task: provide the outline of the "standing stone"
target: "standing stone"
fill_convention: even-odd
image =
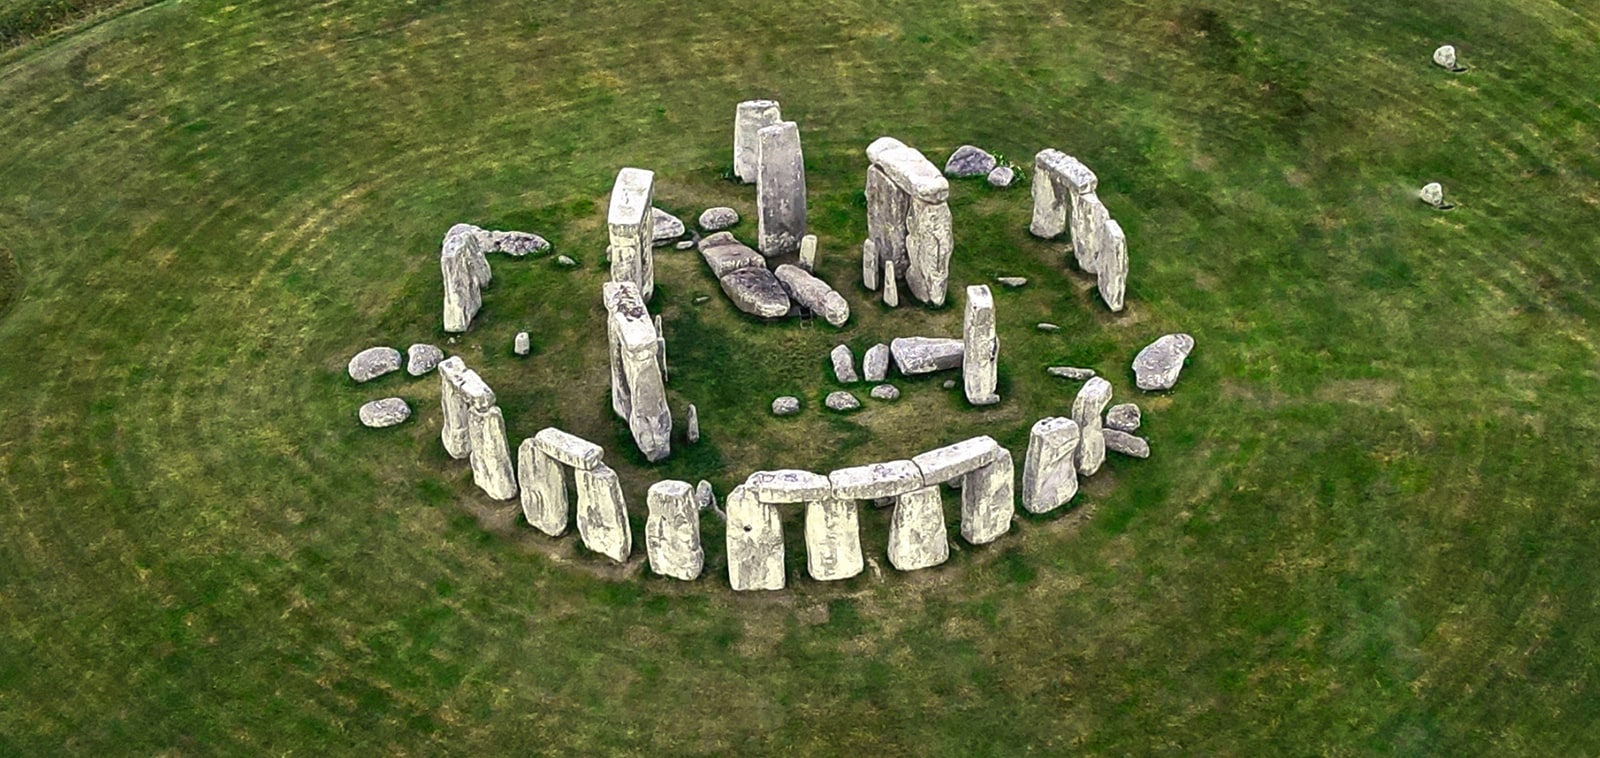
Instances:
[[[905,273],[908,290],[920,301],[936,306],[942,306],[946,298],[949,274],[949,264],[953,250],[951,215],[947,203],[927,203],[919,200],[914,202],[907,223],[907,246],[909,266]]]
[[[778,102],[770,100],[752,100],[738,103],[734,128],[734,173],[741,182],[754,184],[757,180],[758,153],[757,136],[760,129],[782,121]]]
[[[1109,309],[1114,312],[1120,312],[1123,308],[1128,266],[1126,240],[1123,230],[1115,220],[1107,219],[1103,244],[1096,258],[1097,290]]]
[[[891,340],[890,351],[899,373],[908,376],[962,367],[965,346],[962,340],[947,338],[905,337]]]
[[[808,572],[812,578],[821,581],[832,581],[850,578],[859,574],[864,568],[860,539],[857,504],[849,500],[829,497],[806,502],[805,521],[805,536]]]
[[[778,590],[784,588],[784,548],[780,515],[775,506],[760,502],[748,485],[738,485],[726,496],[726,550],[730,585],[734,591],[765,590]]]
[[[883,276],[882,297],[884,304],[892,308],[898,306],[899,302],[896,278],[896,263],[892,260],[885,260],[883,264],[884,268]]]
[[[906,219],[911,207],[911,195],[896,185],[882,169],[869,165],[865,190],[867,206],[868,241],[873,242],[873,251],[880,267],[883,261],[892,261],[903,271],[908,263],[906,249]]]
[[[740,217],[736,210],[730,207],[714,207],[706,210],[698,217],[698,224],[702,230],[714,232],[725,230],[738,224]]]
[[[610,275],[612,281],[632,283],[639,289],[642,300],[648,302],[653,293],[653,257],[654,219],[652,206],[654,175],[651,171],[635,168],[624,168],[619,171],[613,187],[608,214],[609,251],[611,256]]]
[[[361,383],[401,369],[401,353],[393,348],[380,346],[364,349],[351,358],[347,367],[348,375],[356,382]]]
[[[613,411],[628,422],[631,433],[641,452],[651,462],[662,460],[670,454],[672,421],[664,386],[665,380],[662,373],[661,342],[636,287],[629,283],[608,282],[603,287],[603,297],[608,314]]]
[[[480,248],[477,236],[465,233],[447,234],[441,250],[440,264],[444,287],[443,306],[443,327],[446,332],[459,333],[467,331],[481,307],[481,287],[489,275],[487,263]]]
[[[849,319],[850,309],[847,301],[829,285],[802,267],[784,264],[777,267],[775,275],[795,302],[827,321],[831,326],[842,327]]]
[[[1148,458],[1150,454],[1150,449],[1148,441],[1138,436],[1114,429],[1104,429],[1105,445],[1107,449],[1126,456],[1143,459]]]
[[[1451,71],[1458,70],[1457,50],[1451,45],[1444,45],[1436,49],[1433,54],[1432,59],[1435,64]]]
[[[977,545],[992,542],[1009,530],[1015,509],[1014,498],[1015,465],[1011,453],[1003,448],[999,448],[992,462],[966,475],[962,483],[961,536],[970,544]]]
[[[577,527],[583,543],[589,549],[606,556],[619,563],[626,561],[631,553],[631,527],[628,520],[622,490],[616,473],[603,463],[590,470],[575,470],[574,475],[577,493]]]
[[[686,437],[689,444],[697,444],[700,438],[700,432],[697,409],[695,405],[691,403],[688,407],[687,416],[687,426]]]
[[[1078,482],[1075,460],[1080,438],[1079,426],[1070,418],[1049,417],[1039,420],[1032,428],[1024,467],[1022,501],[1023,507],[1031,513],[1040,514],[1051,511],[1072,499],[1078,490]]]
[[[527,356],[531,351],[531,338],[528,332],[524,331],[516,334],[514,339],[513,352],[519,356]]]
[[[470,459],[474,483],[493,499],[508,500],[517,496],[518,487],[506,437],[503,415],[499,407],[491,407],[485,410],[472,409],[469,413]]]
[[[1444,210],[1447,206],[1441,184],[1437,182],[1432,182],[1425,185],[1419,192],[1419,196],[1424,202],[1433,207]]]
[[[441,433],[441,440],[447,453],[454,459],[463,459],[469,456],[471,448],[469,432],[469,408],[466,398],[459,390],[459,376],[468,370],[458,355],[441,362],[437,367],[440,379],[441,406],[443,421]]]
[[[559,461],[539,449],[532,437],[524,440],[518,449],[518,473],[522,507],[525,518],[530,525],[549,536],[561,536],[568,527],[570,509],[563,466]]]
[[[1093,193],[1097,190],[1097,177],[1080,160],[1053,149],[1045,149],[1036,154],[1032,196],[1034,206],[1030,230],[1033,235],[1046,239],[1057,237],[1069,228],[1069,216],[1073,213],[1076,199],[1082,195]]]
[[[912,571],[938,565],[948,560],[949,549],[939,488],[931,485],[899,496],[896,500],[891,518],[888,541],[888,557],[891,564],[899,571]]]
[[[363,425],[370,428],[385,428],[397,425],[408,419],[411,414],[411,410],[403,398],[391,397],[365,403],[358,410],[358,418]]]
[[[464,240],[459,249],[464,253],[464,261],[473,281],[480,287],[486,286],[492,282],[492,272],[487,261],[486,254],[494,250],[494,234],[477,226],[466,224],[455,224],[445,234],[445,243],[447,247],[452,237],[464,237],[469,239]]]
[[[1105,239],[1110,218],[1108,211],[1095,193],[1085,193],[1073,197],[1073,208],[1069,221],[1072,238],[1072,246],[1077,266],[1086,273],[1098,273],[1099,253],[1106,245]]]
[[[886,379],[890,353],[889,347],[881,342],[866,350],[863,361],[863,371],[865,380],[871,382],[881,382]]]
[[[1178,379],[1187,356],[1193,351],[1195,343],[1191,335],[1179,333],[1164,335],[1140,351],[1133,362],[1132,367],[1136,375],[1136,385],[1139,389],[1147,391],[1167,390],[1172,388]]]
[[[964,389],[967,400],[974,405],[988,405],[998,403],[1000,398],[996,392],[997,382],[997,360],[999,343],[996,332],[993,298],[987,285],[973,285],[966,288],[967,297],[963,325],[963,358],[962,365]]]
[[[997,167],[997,160],[992,154],[973,145],[962,145],[951,154],[944,168],[944,173],[948,176],[958,178],[985,176]]]
[[[428,344],[412,344],[407,350],[407,373],[414,377],[420,377],[434,370],[444,358],[444,354],[438,347]]]
[[[813,234],[808,234],[801,238],[798,267],[809,273],[814,273],[816,269],[817,247],[817,237]]]
[[[1080,440],[1075,461],[1078,472],[1084,476],[1090,476],[1097,472],[1105,459],[1105,442],[1103,432],[1103,413],[1112,396],[1112,386],[1105,378],[1096,377],[1088,380],[1080,390],[1072,405],[1072,418],[1079,428]]]
[[[645,529],[647,556],[651,570],[656,574],[686,581],[697,579],[704,566],[704,555],[701,543],[699,511],[695,503],[693,488],[686,482],[667,480],[655,483],[648,489],[647,498],[649,512]]]
[[[853,364],[853,356],[849,347],[842,344],[835,347],[830,354],[830,359],[835,378],[842,384],[856,383],[859,379]]]
[[[1130,433],[1138,430],[1142,422],[1142,415],[1138,405],[1131,403],[1124,403],[1109,407],[1105,419],[1105,424],[1107,428]]]
[[[803,159],[797,123],[787,121],[761,128],[757,134],[757,195],[758,249],[766,257],[797,252],[801,238],[806,234],[806,186]]]
[[[863,285],[869,290],[877,290],[879,286],[879,278],[881,270],[875,243],[870,238],[862,243],[862,269]]]

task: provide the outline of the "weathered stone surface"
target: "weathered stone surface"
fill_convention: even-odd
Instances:
[[[853,394],[841,390],[832,392],[825,398],[825,406],[832,410],[841,412],[859,409],[861,406],[860,402]]]
[[[1008,531],[1015,511],[1014,481],[1015,467],[1011,453],[1003,448],[999,448],[992,462],[966,475],[962,484],[961,535],[968,543],[976,545],[991,542]]]
[[[1093,369],[1064,366],[1053,366],[1047,368],[1047,372],[1052,376],[1081,381],[1089,379],[1097,375]]]
[[[591,470],[574,470],[575,488],[577,492],[577,528],[583,543],[588,549],[606,556],[619,563],[627,560],[631,552],[632,538],[622,490],[616,473],[602,463]]]
[[[884,269],[883,273],[882,298],[884,304],[891,308],[898,307],[899,303],[897,278],[895,261],[885,260],[883,264]]]
[[[769,471],[759,471],[752,474],[745,483],[760,501],[767,503],[782,504],[803,502],[829,496],[831,492],[831,486],[827,477],[812,472],[793,469],[782,469]]]
[[[948,559],[949,549],[939,487],[933,486],[919,489],[898,497],[891,518],[888,541],[888,557],[891,564],[899,571],[913,571],[941,564]]]
[[[791,395],[785,395],[772,401],[772,415],[777,416],[792,416],[800,411],[800,399]]]
[[[746,183],[757,182],[758,151],[757,134],[760,129],[778,123],[782,120],[778,102],[770,100],[752,100],[739,103],[737,107],[734,129],[734,173],[739,180]]]
[[[494,243],[492,233],[471,224],[455,224],[445,234],[445,246],[448,247],[452,237],[462,237],[458,244],[474,281],[481,287],[492,283],[492,271],[487,261],[486,254],[492,251]]]
[[[874,259],[872,278],[876,278],[884,261],[893,261],[899,270],[904,270],[908,264],[906,249],[906,217],[910,210],[912,199],[909,193],[899,187],[877,166],[868,166],[866,186],[868,241],[872,243],[871,255]],[[869,289],[877,288],[869,285]]]
[[[1036,236],[1047,239],[1055,237],[1067,230],[1070,224],[1069,216],[1075,214],[1078,197],[1096,192],[1098,178],[1077,159],[1053,149],[1045,149],[1036,154],[1032,193],[1034,206],[1030,232]]]
[[[1140,409],[1135,403],[1124,403],[1109,407],[1105,417],[1105,426],[1110,429],[1126,432],[1135,432],[1142,424],[1142,415]]]
[[[499,252],[518,258],[531,254],[542,254],[552,249],[552,245],[547,240],[536,234],[518,231],[490,231],[491,239],[490,249]]]
[[[896,496],[920,489],[924,486],[921,470],[911,460],[899,460],[838,469],[829,474],[827,478],[832,489],[832,497],[842,499],[871,499]]]
[[[1128,266],[1126,239],[1120,224],[1113,219],[1107,219],[1101,247],[1096,257],[1097,290],[1109,309],[1114,312],[1120,312],[1123,308]]]
[[[953,152],[945,164],[944,172],[947,176],[961,178],[987,175],[997,167],[997,160],[992,154],[973,145],[962,145]]]
[[[1036,325],[1037,329],[1042,332],[1058,332],[1062,329],[1059,325],[1046,322],[1041,322]]]
[[[696,248],[696,242],[691,239],[685,239],[675,243],[674,248],[677,250],[690,250]]]
[[[878,343],[867,350],[864,355],[863,362],[863,378],[870,382],[881,382],[886,378],[890,356],[890,350],[886,344]]]
[[[738,485],[726,496],[726,551],[730,585],[734,591],[777,590],[784,588],[784,547],[780,515],[777,507],[760,501],[748,485]]]
[[[686,581],[697,579],[704,566],[704,555],[701,543],[699,512],[694,499],[694,490],[687,482],[666,480],[652,484],[647,493],[648,515],[645,528],[647,556],[651,570],[656,574]]]
[[[757,134],[757,199],[758,249],[765,257],[797,252],[801,238],[806,234],[806,181],[798,126],[795,122],[786,121],[761,128]]]
[[[1150,456],[1149,442],[1145,439],[1117,429],[1105,429],[1103,432],[1104,442],[1106,449],[1131,457],[1144,459]]]
[[[1092,476],[1103,465],[1105,454],[1105,443],[1103,433],[1103,413],[1112,396],[1112,387],[1108,381],[1099,377],[1088,379],[1073,402],[1071,414],[1080,431],[1080,438],[1075,462],[1078,473],[1084,476]]]
[[[963,329],[963,355],[962,368],[965,397],[972,405],[986,405],[998,403],[1000,398],[997,393],[997,360],[999,348],[992,294],[987,285],[973,285],[966,288],[967,301],[964,312]]]
[[[578,265],[575,260],[565,255],[560,255],[555,259],[557,264],[564,267],[574,267]]]
[[[440,379],[441,408],[443,420],[441,434],[442,443],[448,455],[457,460],[467,458],[470,453],[470,438],[468,428],[469,404],[459,388],[460,377],[468,370],[460,357],[451,357],[437,365]]]
[[[1435,64],[1451,71],[1456,71],[1458,66],[1457,51],[1452,45],[1443,45],[1435,50],[1431,58]]]
[[[996,278],[997,282],[1006,287],[1011,289],[1020,288],[1028,283],[1028,279],[1024,277],[1001,276]]]
[[[728,229],[738,224],[740,217],[736,210],[730,207],[713,207],[702,212],[698,219],[698,224],[701,229],[710,232],[715,232]]]
[[[681,219],[659,208],[652,207],[652,245],[658,247],[670,244],[682,237],[686,232],[686,228]]]
[[[568,529],[570,505],[567,494],[563,467],[560,462],[539,450],[533,437],[522,442],[518,450],[518,478],[522,509],[526,520],[533,527],[550,536],[560,536]]]
[[[1140,390],[1151,391],[1166,390],[1172,388],[1178,379],[1186,359],[1194,348],[1194,340],[1189,334],[1165,334],[1139,352],[1132,364],[1136,377],[1136,385]]]
[[[1444,198],[1443,189],[1441,184],[1436,182],[1432,182],[1425,185],[1419,192],[1419,196],[1422,201],[1436,208],[1443,209],[1448,205]]]
[[[912,462],[918,469],[927,485],[949,482],[994,462],[1002,449],[994,439],[986,435],[971,438],[957,443],[925,452],[912,458]]]
[[[803,271],[814,273],[816,269],[817,251],[818,240],[815,234],[808,234],[801,238],[798,265]]]
[[[695,405],[691,403],[688,407],[686,427],[686,439],[689,444],[697,444],[700,438],[700,432],[697,409]]]
[[[474,410],[485,411],[496,405],[496,397],[494,393],[476,372],[471,369],[464,368],[458,372],[451,372],[450,377],[456,388],[465,400],[468,407]]]
[[[391,397],[365,403],[358,409],[358,418],[363,425],[370,428],[385,428],[397,425],[408,419],[412,412],[409,406],[403,399],[396,397]]]
[[[854,360],[850,348],[842,344],[835,347],[830,353],[830,361],[835,378],[838,382],[846,384],[858,382],[859,378],[854,367]]]
[[[393,348],[380,346],[365,349],[356,354],[349,362],[347,369],[349,375],[355,382],[364,382],[400,369],[401,365],[401,353]]]
[[[1015,170],[1008,166],[998,166],[989,172],[986,178],[986,182],[992,187],[999,188],[1008,188],[1015,182]]]
[[[468,331],[472,320],[481,308],[481,287],[485,285],[492,275],[479,244],[479,237],[473,233],[447,233],[441,250],[440,263],[444,291],[442,317],[445,331],[459,333]]]
[[[632,284],[613,281],[603,285],[603,298],[608,314],[608,334],[611,369],[613,411],[628,422],[631,433],[641,452],[652,462],[662,460],[670,454],[672,420],[664,385],[662,349],[663,344],[636,288]]]
[[[870,290],[877,290],[879,285],[879,278],[881,269],[875,243],[870,238],[862,243],[862,274],[863,286]]]
[[[949,193],[949,183],[936,166],[919,151],[893,138],[882,137],[870,144],[866,150],[867,156],[874,166],[878,167],[895,185],[915,199],[925,203],[940,204],[947,202]]]
[[[1106,237],[1110,216],[1108,211],[1095,193],[1073,195],[1069,222],[1073,252],[1077,266],[1086,273],[1098,273],[1098,254],[1107,246]]]
[[[964,348],[962,340],[946,338],[905,337],[892,340],[890,350],[898,371],[908,376],[962,367]]]
[[[696,484],[695,495],[697,506],[700,510],[708,510],[714,508],[717,504],[717,499],[715,495],[714,489],[710,482],[702,479]]]
[[[787,291],[773,273],[763,266],[739,268],[719,278],[719,282],[724,292],[740,311],[762,318],[780,318],[789,315],[791,304]]]
[[[490,497],[499,500],[508,500],[517,496],[518,486],[506,436],[503,416],[499,407],[492,407],[485,410],[471,409],[468,414],[468,424],[471,450],[470,459],[474,483]]]
[[[583,470],[591,469],[602,464],[604,451],[602,447],[593,443],[554,427],[548,427],[541,430],[529,441],[540,452],[567,466]]]
[[[934,204],[918,201],[913,203],[907,222],[906,246],[909,263],[905,275],[908,288],[913,296],[925,303],[940,307],[945,301],[948,287],[949,263],[953,249],[951,215],[948,206],[943,203]]]
[[[513,353],[519,356],[527,356],[531,351],[531,338],[528,332],[524,331],[516,334],[514,338]]]
[[[766,267],[765,259],[759,253],[740,242],[730,232],[718,232],[702,239],[699,243],[701,255],[716,277],[720,278],[737,269],[749,267]]]
[[[870,396],[875,399],[887,401],[897,400],[900,396],[900,391],[894,385],[888,384],[879,384],[871,389]]]
[[[1029,445],[1024,463],[1022,502],[1024,508],[1031,513],[1040,514],[1048,512],[1069,501],[1078,491],[1078,480],[1075,462],[1080,436],[1078,425],[1071,419],[1059,417],[1049,417],[1040,420],[1031,428]]]
[[[647,302],[653,293],[653,237],[654,227],[653,206],[654,175],[651,171],[635,168],[624,168],[619,171],[612,190],[607,219],[611,260],[610,273],[612,282],[629,282],[638,287],[642,299]]]
[[[414,377],[422,376],[434,370],[444,358],[444,354],[438,347],[428,344],[412,344],[407,350],[407,373]]]
[[[846,300],[828,284],[804,269],[793,265],[784,264],[777,267],[775,274],[794,301],[815,314],[819,315],[831,325],[837,327],[843,326],[850,318],[850,309]]]
[[[863,556],[861,551],[857,505],[846,499],[825,498],[807,502],[805,514],[805,536],[808,573],[817,581],[830,581],[846,579],[858,575],[863,569]]]

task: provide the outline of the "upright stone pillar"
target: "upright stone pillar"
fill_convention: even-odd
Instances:
[[[568,529],[570,505],[567,495],[562,464],[536,447],[533,438],[523,440],[518,451],[518,475],[522,507],[525,518],[530,525],[549,536],[560,536]]]
[[[888,557],[891,564],[899,571],[913,571],[941,564],[948,559],[949,549],[938,485],[936,485],[923,488],[898,496],[893,507],[888,542]]]
[[[626,562],[631,552],[631,530],[619,480],[615,472],[602,463],[590,470],[574,470],[577,495],[577,524],[580,537],[586,547],[619,563]]]
[[[758,163],[757,134],[760,129],[782,121],[778,102],[771,100],[752,100],[738,103],[734,127],[734,173],[740,182],[751,183],[757,182],[757,167]]]
[[[612,281],[633,283],[639,289],[642,299],[647,302],[653,294],[653,172],[635,168],[624,168],[618,173],[612,192],[608,214],[608,228],[610,243]]]
[[[877,252],[876,242],[868,238],[862,245],[862,275],[863,285],[870,290],[878,290],[879,282],[879,276],[881,271],[880,258]]]
[[[1049,417],[1039,420],[1032,428],[1023,473],[1022,506],[1031,513],[1038,514],[1049,512],[1069,501],[1078,491],[1078,483],[1075,459],[1080,439],[1079,427],[1073,420],[1060,417]]]
[[[961,535],[969,544],[978,545],[994,541],[1009,530],[1014,511],[1014,488],[1015,468],[1011,452],[1001,447],[992,462],[966,475],[962,483]]]
[[[875,271],[883,261],[893,260],[901,271],[905,270],[908,264],[906,249],[907,221],[912,202],[910,194],[896,186],[883,170],[874,165],[869,165],[866,184],[868,239],[874,246],[874,251],[879,262],[874,267]]]
[[[1104,378],[1094,377],[1086,382],[1075,399],[1072,408],[1072,417],[1082,433],[1076,457],[1076,469],[1084,476],[1090,476],[1098,471],[1105,459],[1105,444],[1103,432],[1103,413],[1112,396],[1112,386]]]
[[[518,489],[516,477],[506,437],[502,412],[496,405],[483,410],[473,408],[469,414],[469,429],[472,447],[470,457],[475,484],[493,499],[508,500],[517,497]]]
[[[806,181],[798,126],[795,122],[787,121],[764,127],[757,132],[757,189],[758,249],[761,254],[768,257],[797,252],[801,239],[806,233]]]
[[[468,457],[471,449],[468,424],[469,408],[466,398],[457,387],[460,375],[467,370],[463,360],[457,355],[438,363],[437,370],[440,380],[441,403],[443,420],[441,439],[446,452],[454,459],[464,459]]]
[[[966,288],[967,297],[963,325],[963,361],[962,366],[964,389],[967,400],[974,405],[986,405],[998,403],[997,384],[997,360],[999,345],[996,330],[993,297],[987,285],[973,285]]]
[[[446,235],[441,251],[440,264],[444,290],[443,305],[443,326],[446,332],[459,333],[467,331],[481,307],[481,287],[490,277],[488,265],[479,246],[477,237],[469,232]]]
[[[947,203],[928,203],[914,200],[907,224],[907,248],[909,267],[905,273],[907,285],[912,295],[922,302],[937,306],[943,306],[947,295],[950,262],[953,246],[951,215]]]
[[[1111,311],[1119,312],[1123,309],[1126,283],[1128,272],[1128,257],[1125,235],[1119,223],[1112,219],[1107,219],[1104,239],[1104,244],[1097,256],[1097,288],[1103,300]]]
[[[784,561],[784,548],[781,521],[777,507],[759,501],[750,487],[742,484],[734,488],[726,497],[726,547],[730,585],[734,591],[763,590],[779,590],[785,586]]]
[[[649,565],[654,573],[686,581],[697,579],[703,568],[704,558],[700,535],[699,510],[695,502],[694,489],[687,482],[668,480],[651,485],[647,495],[649,513],[646,524],[646,543]]]
[[[863,570],[863,557],[860,542],[857,506],[854,501],[830,497],[806,503],[805,520],[805,533],[808,573],[818,581],[842,580],[856,576]]]
[[[641,452],[652,462],[662,460],[670,454],[672,421],[665,391],[660,352],[663,346],[636,288],[628,283],[610,282],[603,286],[604,303],[608,313],[608,335],[611,366],[613,411],[629,423],[630,431]]]
[[[1072,216],[1069,221],[1072,233],[1072,246],[1077,266],[1085,273],[1098,274],[1100,250],[1107,245],[1107,229],[1111,220],[1108,211],[1094,192],[1074,195]]]

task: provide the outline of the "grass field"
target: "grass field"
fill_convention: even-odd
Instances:
[[[1600,468],[1593,439],[1600,430],[1600,153],[1600,1],[1574,0],[959,2],[590,3],[170,0],[14,49],[0,73],[0,754],[923,753],[934,754],[1600,754]],[[515,507],[483,499],[439,446],[436,379],[350,383],[343,365],[361,347],[442,341],[437,253],[442,232],[456,221],[539,232],[582,265],[498,258],[482,317],[453,349],[499,393],[513,442],[553,424],[603,443],[624,481],[638,538],[646,486],[659,478],[710,479],[722,492],[756,468],[862,464],[989,432],[1020,456],[1033,420],[1066,412],[1078,385],[1044,375],[1051,363],[1093,366],[1144,408],[1152,459],[1113,458],[1066,514],[1020,518],[1009,536],[929,572],[895,574],[882,557],[887,512],[863,513],[864,545],[883,570],[835,586],[806,581],[798,511],[785,519],[791,589],[752,597],[727,590],[718,522],[706,520],[708,576],[689,585],[658,579],[636,561],[620,570],[518,523]],[[1056,146],[1087,161],[1130,241],[1129,310],[1110,317],[1057,246],[1027,236],[1028,192],[956,182],[954,285],[1022,274],[1033,283],[998,293],[1002,404],[976,411],[933,378],[899,382],[905,397],[844,418],[820,411],[829,347],[960,331],[960,307],[882,309],[858,286],[866,144],[887,133],[942,159],[968,141],[1029,167],[1035,150]],[[658,250],[655,308],[665,319],[675,410],[697,402],[706,441],[645,466],[608,410],[600,299],[606,194],[622,165],[657,171],[657,204],[687,219],[727,203],[747,217],[735,233],[754,239],[753,190],[727,181],[734,103],[763,95],[800,123],[823,276],[844,288],[856,313],[847,328],[752,323],[732,310],[695,254]],[[1137,393],[1127,364],[1139,347],[1169,330],[1193,333],[1199,346],[1173,393]],[[396,393],[418,413],[394,430],[361,429],[356,407]],[[1425,181],[1441,181],[1456,210],[1432,212],[1414,194]],[[801,395],[807,412],[781,421],[765,410],[776,394]],[[1472,70],[1453,76],[1428,61],[1448,41]],[[511,356],[512,334],[532,330],[534,356]],[[0,0],[0,19],[31,3]]]

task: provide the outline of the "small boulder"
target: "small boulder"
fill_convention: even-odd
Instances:
[[[775,399],[771,406],[773,414],[779,416],[789,416],[798,413],[800,409],[800,402],[797,397],[789,396],[782,396]]]
[[[681,238],[686,232],[685,226],[680,219],[658,208],[652,208],[653,240],[653,245],[657,247],[667,245]]]
[[[962,145],[951,154],[944,168],[944,172],[947,176],[961,178],[987,175],[997,167],[997,160],[992,154],[973,145]]]
[[[900,398],[900,391],[894,385],[888,384],[881,384],[872,388],[870,392],[871,397],[879,400],[892,401]]]
[[[1038,330],[1044,332],[1058,332],[1062,329],[1060,326],[1052,323],[1042,322],[1036,325]]]
[[[1143,391],[1168,390],[1176,383],[1185,361],[1195,346],[1192,336],[1180,333],[1164,335],[1140,351],[1131,365],[1136,375],[1136,385]]]
[[[699,217],[698,224],[702,230],[715,232],[728,229],[738,224],[740,219],[739,214],[732,207],[716,207],[705,210]]]
[[[402,423],[411,416],[411,410],[406,402],[402,398],[392,397],[369,402],[361,406],[358,412],[358,417],[363,425],[370,428],[386,428]]]
[[[1422,201],[1433,207],[1440,209],[1446,209],[1450,206],[1445,202],[1442,186],[1439,182],[1432,182],[1425,185],[1419,192],[1419,196]]]
[[[695,495],[697,507],[702,511],[716,508],[717,502],[713,487],[709,481],[702,479],[697,484],[695,490]]]
[[[1006,188],[1012,185],[1015,180],[1015,172],[1010,166],[998,166],[988,173],[986,180],[989,185],[996,188]]]
[[[996,277],[996,281],[1008,288],[1020,288],[1028,283],[1028,279],[1024,277],[1004,276]]]
[[[863,372],[865,380],[871,382],[881,382],[886,378],[890,356],[890,348],[881,342],[866,350],[863,360]]]
[[[835,347],[830,354],[830,359],[835,377],[839,383],[847,384],[859,381],[854,365],[853,355],[849,347],[841,344]]]
[[[829,394],[825,399],[825,405],[830,409],[836,411],[846,411],[860,409],[861,405],[858,399],[850,393],[845,391],[836,391]]]
[[[1451,45],[1443,45],[1435,50],[1432,57],[1433,62],[1437,65],[1451,71],[1458,71],[1457,50]]]
[[[531,351],[531,338],[528,332],[524,331],[516,334],[514,340],[513,352],[519,356],[527,356]]]
[[[696,297],[692,299],[692,304],[697,306],[702,305],[710,301],[710,296],[701,295]]]
[[[1081,381],[1085,381],[1096,376],[1096,372],[1092,369],[1064,366],[1054,366],[1048,368],[1047,372],[1052,376]]]
[[[1107,428],[1130,433],[1135,431],[1141,426],[1142,420],[1141,412],[1138,406],[1132,402],[1115,405],[1108,409],[1105,419],[1105,424]]]
[[[358,353],[350,360],[347,368],[349,376],[356,382],[364,382],[397,370],[401,369],[401,355],[397,349],[379,346],[366,349]]]
[[[556,263],[565,267],[573,267],[577,266],[577,262],[573,259],[565,255],[561,255],[556,258]]]
[[[1150,449],[1148,441],[1143,438],[1112,428],[1107,428],[1102,431],[1105,446],[1107,450],[1131,457],[1144,459],[1150,457]]]
[[[425,375],[435,369],[444,358],[443,351],[432,344],[412,344],[407,350],[407,373],[415,378]]]

